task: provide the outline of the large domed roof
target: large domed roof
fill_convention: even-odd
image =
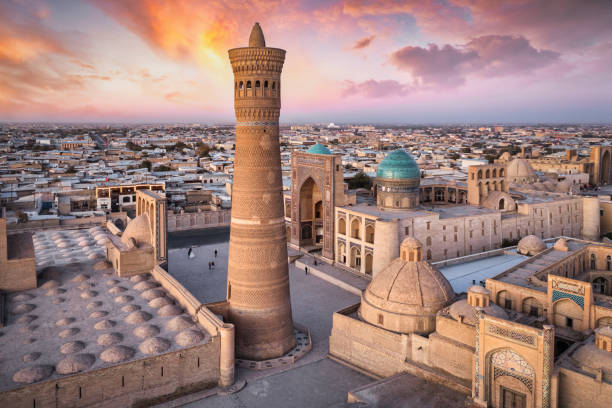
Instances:
[[[306,153],[313,154],[319,154],[330,155],[332,154],[330,150],[326,147],[320,143],[316,143],[316,144],[310,147],[306,152]]]
[[[412,256],[402,255],[377,274],[363,293],[360,311],[360,315],[365,321],[392,331],[407,333],[411,332],[428,333],[435,329],[435,314],[447,305],[455,295],[451,285],[441,273],[427,262],[422,260],[420,243],[415,240],[405,240],[402,244],[402,251],[414,251]]]
[[[435,309],[434,313],[446,305],[446,303],[455,296],[451,286],[445,277],[435,268],[425,261],[408,262],[398,258],[386,268],[379,272],[366,289],[364,296],[370,303],[375,304],[388,311],[402,313],[417,313],[423,311],[431,311]]]
[[[506,174],[508,179],[513,182],[521,183],[528,182],[532,182],[537,179],[537,175],[533,169],[525,159],[520,158],[516,158],[509,163],[506,170]]]
[[[390,179],[395,180],[420,178],[420,171],[418,165],[410,154],[409,154],[402,149],[397,149],[388,154],[379,164],[377,172],[377,178],[382,179]]]

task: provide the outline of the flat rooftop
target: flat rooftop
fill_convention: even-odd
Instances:
[[[547,291],[546,287],[537,286],[532,284],[529,280],[530,277],[551,265],[571,255],[575,252],[587,246],[587,243],[568,239],[568,246],[569,250],[566,252],[553,249],[542,255],[530,258],[518,268],[499,278],[499,281],[510,283],[519,286],[527,287],[538,290]]]
[[[526,260],[528,257],[518,254],[506,253],[502,254],[456,264],[437,268],[446,277],[456,293],[467,292],[467,289],[475,283],[478,284],[488,278],[491,278],[520,263]]]
[[[28,383],[14,381],[14,376],[17,372],[30,383],[49,380],[73,374],[65,371],[67,366],[85,372],[163,354],[210,341],[210,335],[191,318],[149,274],[139,275],[128,279],[115,276],[107,263],[98,259],[39,269],[38,288],[9,294],[7,301],[7,325],[0,330],[0,359],[2,366],[0,373],[0,392],[24,386]],[[31,372],[38,366],[38,373]]]
[[[343,210],[352,211],[356,211],[379,218],[386,219],[393,219],[400,218],[398,219],[412,218],[431,215],[431,213],[419,209],[409,210],[383,210],[379,208],[375,205],[370,205],[361,203],[354,206],[337,207]]]
[[[404,219],[421,217],[426,216],[430,216],[434,213],[439,214],[439,219],[444,219],[496,213],[498,211],[494,210],[467,205],[431,205],[433,206],[421,205],[415,209],[403,210],[385,210],[381,209],[375,205],[369,205],[364,203],[360,203],[354,206],[339,207],[339,208],[349,210],[360,212],[369,215],[384,219]]]

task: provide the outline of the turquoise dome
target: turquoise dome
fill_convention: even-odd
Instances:
[[[319,154],[330,155],[332,154],[330,150],[326,147],[323,145],[319,143],[317,143],[309,148],[306,152],[306,153],[313,154]]]
[[[396,180],[420,178],[420,171],[416,162],[412,157],[412,156],[401,149],[397,149],[388,154],[379,164],[377,172],[377,178],[382,179],[389,179]]]

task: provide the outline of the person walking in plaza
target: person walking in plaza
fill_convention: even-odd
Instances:
[[[214,252],[214,256],[217,257],[217,251],[215,248]]]

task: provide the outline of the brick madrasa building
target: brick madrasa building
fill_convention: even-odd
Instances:
[[[465,294],[456,295],[446,278],[423,257],[423,245],[413,237],[404,238],[400,247],[400,255],[377,274],[362,295],[360,303],[335,313],[330,341],[330,355],[337,360],[377,377],[389,387],[394,381],[401,387],[402,373],[407,372],[463,392],[478,407],[607,407],[612,397],[612,297],[610,293],[612,245],[562,237],[549,249],[537,237],[529,236],[519,244],[519,250],[530,255],[518,264],[487,280],[484,286],[471,286]],[[359,395],[349,395],[349,401],[360,401]]]
[[[285,216],[287,232],[291,247],[319,250],[323,259],[366,277],[374,276],[399,255],[400,243],[407,237],[417,238],[422,244],[424,260],[438,262],[500,249],[532,234],[543,240],[564,236],[599,240],[600,206],[597,198],[572,195],[573,187],[565,183],[556,183],[544,175],[537,175],[525,159],[517,158],[507,162],[469,167],[466,180],[449,180],[442,178],[422,178],[418,165],[410,154],[400,149],[390,152],[378,165],[374,199],[366,199],[345,193],[341,157],[318,143],[305,152],[295,152],[292,157],[291,194],[285,194]]]

